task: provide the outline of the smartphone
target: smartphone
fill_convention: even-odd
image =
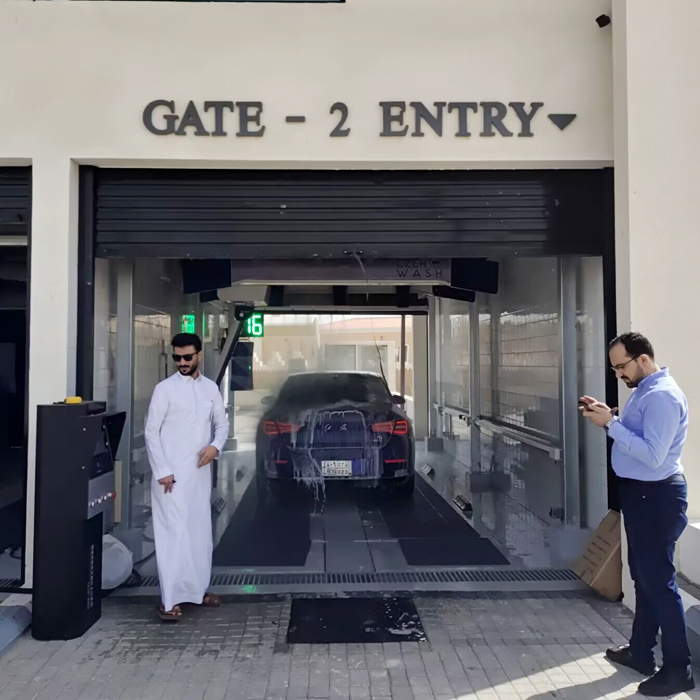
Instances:
[[[582,400],[579,400],[578,404],[580,408],[588,409],[589,405],[588,403]]]

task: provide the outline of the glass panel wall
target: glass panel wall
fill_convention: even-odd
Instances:
[[[560,342],[558,262],[556,258],[522,258],[501,262],[499,292],[496,296],[480,295],[481,396],[482,414],[511,425],[540,432],[554,438],[560,438],[559,404],[560,388]]]
[[[451,490],[457,489],[474,507],[474,525],[485,535],[493,537],[526,566],[561,565],[579,545],[561,536],[565,498],[562,441],[562,345],[560,261],[551,257],[501,260],[499,295],[478,294],[475,304],[441,299],[435,300],[436,354],[430,364],[436,391],[435,401],[443,408],[440,435],[449,466]],[[229,322],[230,305],[220,302],[201,303],[198,297],[184,296],[179,262],[166,260],[100,261],[96,261],[95,338],[95,399],[106,401],[110,410],[129,410],[128,438],[122,442],[120,492],[123,530],[136,533],[133,540],[123,537],[138,562],[152,550],[150,527],[150,473],[143,436],[148,406],[154,386],[174,370],[169,360],[171,336],[177,331],[194,329],[204,338],[204,374],[214,379]],[[392,392],[404,392],[408,416],[415,417],[413,318],[400,315],[270,314],[264,316],[264,335],[247,339],[253,371],[253,390],[229,392],[229,381],[224,382],[224,400],[229,406],[233,432],[241,452],[253,449],[264,396],[276,394],[289,374],[308,371],[371,371],[383,373]],[[598,258],[576,260],[577,375],[580,392],[604,397],[605,379],[602,266]],[[607,508],[606,448],[604,435],[581,422],[578,435],[582,525],[595,528]],[[471,386],[471,371],[477,371],[479,387]],[[441,464],[433,454],[426,461]],[[470,352],[475,343],[478,357]]]
[[[127,422],[117,458],[117,530],[121,538],[132,550],[137,561],[152,550],[152,534],[150,530],[150,490],[151,472],[146,453],[144,433],[149,404],[155,385],[174,371],[170,358],[172,336],[193,321],[196,328],[202,328],[202,314],[198,298],[183,295],[181,266],[177,260],[138,259],[133,261],[97,259],[95,273],[94,398],[106,402],[109,410],[127,411]]]
[[[579,426],[579,463],[572,466],[564,463],[562,424],[562,388],[561,260],[550,258],[511,258],[500,261],[500,279],[498,295],[477,294],[475,318],[469,322],[469,304],[438,299],[437,401],[442,407],[442,434],[445,452],[451,456],[466,485],[465,497],[474,505],[474,522],[482,533],[497,539],[522,563],[531,567],[568,564],[584,544],[586,533],[579,537],[562,526],[566,518],[564,473],[579,470],[581,485],[581,526],[595,527],[607,510],[606,448],[604,435],[582,422]],[[601,258],[582,258],[575,261],[578,357],[576,369],[580,392],[605,396],[605,357],[602,264]],[[471,395],[480,397],[479,405],[469,405],[470,332],[478,331],[478,390]],[[468,417],[481,418],[476,434]],[[477,435],[476,452],[466,446]],[[471,408],[460,414],[454,407]]]
[[[497,423],[544,436],[554,442],[560,441],[560,379],[561,357],[559,329],[559,274],[557,258],[523,258],[501,262],[498,296],[480,295],[480,354],[482,414]],[[546,533],[550,527],[559,525],[564,499],[564,482],[562,464],[543,449],[492,430],[481,430],[481,473],[496,475],[489,478],[508,494],[501,499],[494,493],[491,499],[497,506],[490,524],[496,537],[501,538],[525,560],[534,566],[533,557],[546,548]]]
[[[608,368],[603,310],[603,267],[601,258],[590,257],[579,260],[577,280],[577,337],[579,394],[603,398],[605,394],[606,373]],[[586,420],[580,420],[579,453],[583,499],[581,512],[583,525],[595,529],[608,510],[607,491],[607,439],[605,433]]]
[[[441,404],[448,406],[468,410],[470,405],[470,350],[469,303],[445,299],[437,299],[437,305],[439,317],[438,325],[440,336],[440,374],[438,384]]]
[[[117,411],[117,325],[118,321],[117,304],[118,264],[117,260],[97,259],[95,263],[95,306],[93,363],[94,361],[93,400],[106,402],[108,411]]]

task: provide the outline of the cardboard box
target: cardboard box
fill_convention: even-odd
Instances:
[[[621,519],[620,514],[614,511],[609,511],[603,519],[590,540],[583,554],[573,569],[580,579],[601,595],[611,601],[617,601],[622,593],[621,527]]]

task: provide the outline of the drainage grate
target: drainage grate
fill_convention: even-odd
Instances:
[[[391,585],[412,584],[505,583],[551,583],[574,582],[580,580],[572,571],[565,569],[471,569],[467,570],[436,570],[366,573],[254,573],[214,574],[212,581],[213,586],[258,586],[338,585],[387,584]],[[139,582],[134,576],[124,585],[130,587],[158,587],[158,579],[154,576],[144,576]]]

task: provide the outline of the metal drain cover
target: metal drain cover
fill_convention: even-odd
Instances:
[[[277,592],[294,592],[298,589],[316,588],[321,589],[331,588],[353,590],[400,590],[404,589],[419,590],[499,590],[575,590],[583,586],[577,576],[569,569],[514,569],[505,567],[489,569],[416,570],[389,572],[356,573],[216,573],[212,579],[212,587],[234,589],[238,592],[251,593],[269,592],[260,589],[273,589]],[[158,587],[157,576],[145,576],[140,583],[133,578],[125,584],[125,588],[135,588],[146,593],[145,589]]]

